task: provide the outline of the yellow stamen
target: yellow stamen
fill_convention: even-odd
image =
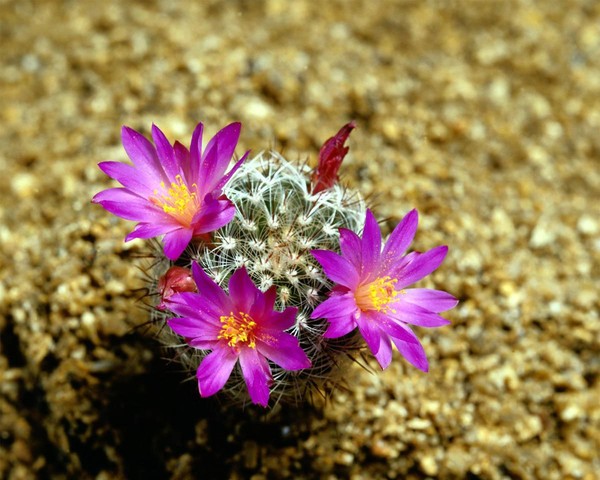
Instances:
[[[199,206],[197,191],[197,185],[193,183],[191,192],[181,176],[182,175],[176,175],[176,182],[172,182],[168,191],[164,182],[160,182],[160,190],[155,188],[153,197],[150,197],[150,201],[156,205],[162,208],[164,212],[174,217],[184,226],[189,227],[195,214],[198,210]]]
[[[228,345],[234,347],[241,342],[251,348],[255,348],[256,344],[253,331],[256,326],[256,322],[247,314],[243,312],[240,312],[235,316],[232,311],[229,316],[221,316],[220,321],[223,325],[217,339],[228,339]]]
[[[357,306],[363,311],[374,310],[385,313],[390,312],[396,311],[388,305],[393,303],[398,295],[404,292],[395,290],[394,286],[397,282],[397,279],[393,279],[388,276],[378,278],[372,282],[360,286],[355,293],[355,298]]]

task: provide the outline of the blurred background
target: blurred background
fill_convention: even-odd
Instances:
[[[21,1],[1,0],[0,13],[0,478],[155,479],[234,478],[341,478],[596,479],[600,470],[600,329],[598,292],[600,255],[600,3],[594,0],[332,1]],[[419,332],[432,363],[428,375],[411,367],[397,353],[389,369],[374,375],[355,365],[347,371],[344,388],[327,400],[300,407],[278,407],[268,416],[253,409],[231,409],[216,399],[202,400],[176,364],[169,362],[152,334],[142,327],[148,316],[137,301],[144,284],[138,267],[147,248],[143,242],[121,242],[132,226],[89,202],[94,193],[113,185],[96,166],[99,161],[127,159],[120,143],[120,126],[126,124],[148,135],[152,122],[187,145],[196,122],[203,121],[210,135],[232,120],[244,123],[237,153],[275,148],[292,160],[316,162],[320,145],[352,118],[357,123],[342,170],[343,182],[375,199],[376,212],[390,231],[410,208],[419,208],[422,222],[413,247],[421,251],[443,243],[450,246],[450,255],[425,286],[445,289],[462,300],[448,315],[452,326]]]

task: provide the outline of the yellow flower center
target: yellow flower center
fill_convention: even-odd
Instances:
[[[235,316],[232,311],[229,316],[221,316],[219,321],[223,324],[217,338],[228,340],[228,345],[234,347],[241,342],[251,348],[255,348],[256,346],[255,337],[253,332],[256,326],[256,322],[247,314],[243,312],[240,312]]]
[[[392,279],[388,276],[378,278],[372,282],[362,285],[356,290],[355,295],[356,304],[362,311],[373,310],[385,313],[390,312],[396,311],[388,305],[395,301],[396,297],[405,292],[396,290],[393,286],[397,283],[397,279]]]
[[[197,185],[193,183],[191,192],[180,175],[176,175],[176,182],[171,183],[170,188],[167,188],[164,182],[160,182],[160,190],[155,188],[153,197],[150,197],[150,201],[154,204],[162,208],[164,212],[174,217],[184,226],[190,227],[194,216],[200,207],[197,192]]]

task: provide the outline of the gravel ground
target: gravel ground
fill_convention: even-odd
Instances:
[[[18,1],[0,0],[0,308],[0,478],[104,479],[285,478],[600,479],[600,327],[598,294],[600,257],[600,3],[593,1],[266,1]],[[377,212],[389,231],[410,208],[418,207],[423,221],[414,246],[421,250],[445,243],[451,247],[446,263],[423,285],[446,289],[462,300],[448,315],[452,326],[420,333],[432,365],[427,375],[411,367],[397,355],[389,369],[374,375],[355,365],[346,372],[346,387],[329,399],[301,407],[281,407],[266,416],[258,410],[230,408],[214,399],[203,400],[178,366],[166,360],[158,342],[144,326],[148,316],[137,300],[144,285],[138,268],[148,245],[121,241],[132,226],[90,203],[91,195],[113,184],[95,166],[104,159],[125,160],[118,133],[123,123],[148,134],[152,122],[186,143],[196,123],[203,120],[211,134],[231,120],[244,122],[238,152],[275,148],[291,159],[315,161],[320,144],[351,118],[359,126],[350,138],[351,153],[343,167],[343,181],[376,199]]]

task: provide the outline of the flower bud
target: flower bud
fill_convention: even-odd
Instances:
[[[156,308],[160,310],[166,310],[169,299],[174,293],[191,292],[196,292],[197,290],[196,285],[193,279],[191,270],[187,268],[177,266],[173,266],[167,270],[167,272],[159,278],[158,285],[158,291],[162,300]]]

